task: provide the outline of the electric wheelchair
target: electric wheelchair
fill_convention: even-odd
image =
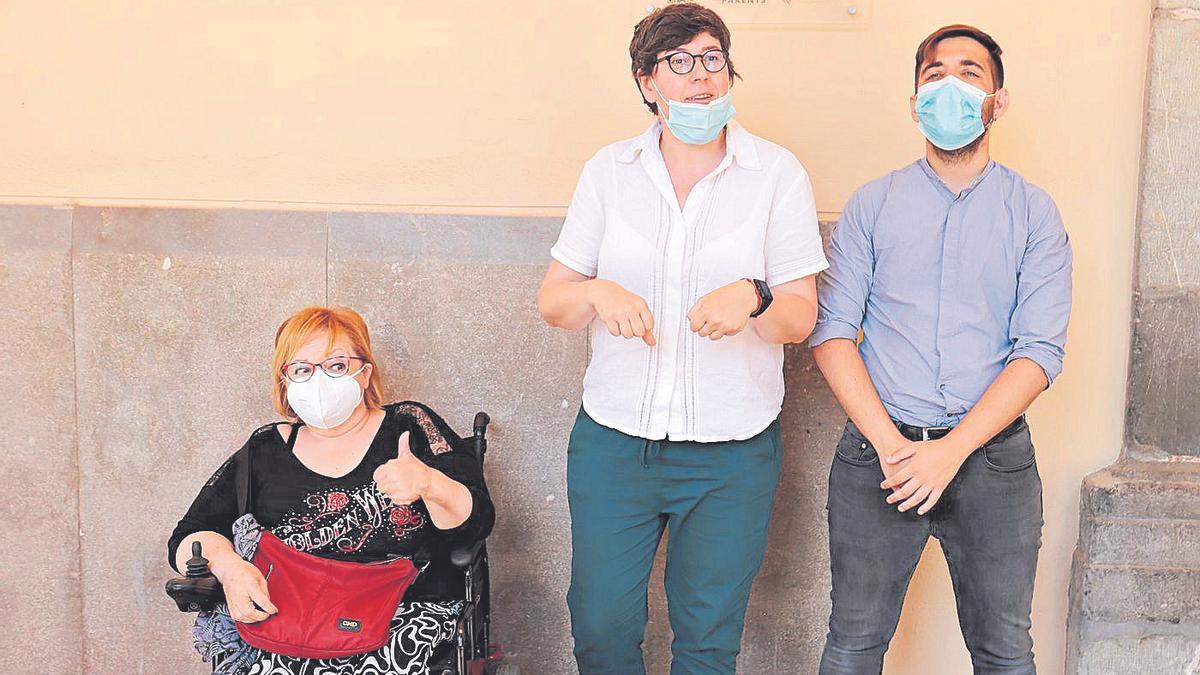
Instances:
[[[490,642],[490,588],[489,559],[485,540],[472,545],[434,553],[448,556],[451,566],[461,578],[449,579],[451,594],[463,601],[463,609],[457,624],[455,638],[437,647],[429,663],[430,675],[521,675],[517,665],[502,662],[502,648]],[[172,578],[166,582],[166,593],[174,600],[181,611],[190,612],[209,610],[224,597],[220,584],[210,572],[199,542],[194,542],[192,548],[193,558],[187,562],[187,576]],[[487,452],[486,430],[491,419],[485,412],[475,414],[472,436],[465,439],[466,445],[482,466]]]

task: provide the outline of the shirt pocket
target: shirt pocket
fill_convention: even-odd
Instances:
[[[695,263],[698,267],[698,291],[697,298],[742,278],[764,278],[766,261],[764,248],[766,223],[765,219],[760,222],[752,220],[737,227],[713,234],[712,227],[706,228],[705,237],[700,244]]]
[[[652,226],[633,228],[628,225],[620,217],[612,216],[606,222],[604,235],[601,242],[598,256],[596,277],[614,281],[631,292],[642,294],[649,290],[649,275],[654,268],[659,255],[653,240],[646,237],[645,230]],[[653,237],[653,231],[648,236]]]

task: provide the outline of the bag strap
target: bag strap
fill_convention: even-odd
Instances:
[[[248,443],[238,451],[235,460],[238,474],[237,495],[239,517],[251,512],[251,488],[252,482],[251,469],[252,459],[251,455],[253,444]],[[301,423],[292,423],[289,437],[286,446],[289,453],[293,450]]]

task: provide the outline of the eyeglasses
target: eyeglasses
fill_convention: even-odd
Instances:
[[[711,49],[701,54],[693,54],[686,52],[674,52],[658,59],[655,63],[666,61],[673,72],[680,75],[685,75],[693,71],[697,59],[701,60],[705,69],[711,73],[718,73],[727,66],[727,55],[725,51],[720,49]]]
[[[354,356],[337,356],[326,359],[317,365],[306,361],[299,360],[288,363],[280,369],[286,379],[294,383],[301,383],[310,379],[318,367],[328,376],[334,378],[342,377],[350,373],[351,361],[361,361],[365,364],[366,358]]]

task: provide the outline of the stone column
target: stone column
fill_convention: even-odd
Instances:
[[[1139,673],[1200,673],[1200,228],[1200,0],[1157,0],[1151,35],[1146,124],[1138,230],[1138,260],[1134,294],[1133,342],[1128,383],[1125,447],[1118,462],[1086,479],[1082,489],[1080,535],[1074,557],[1068,635],[1067,672],[1093,675]]]

